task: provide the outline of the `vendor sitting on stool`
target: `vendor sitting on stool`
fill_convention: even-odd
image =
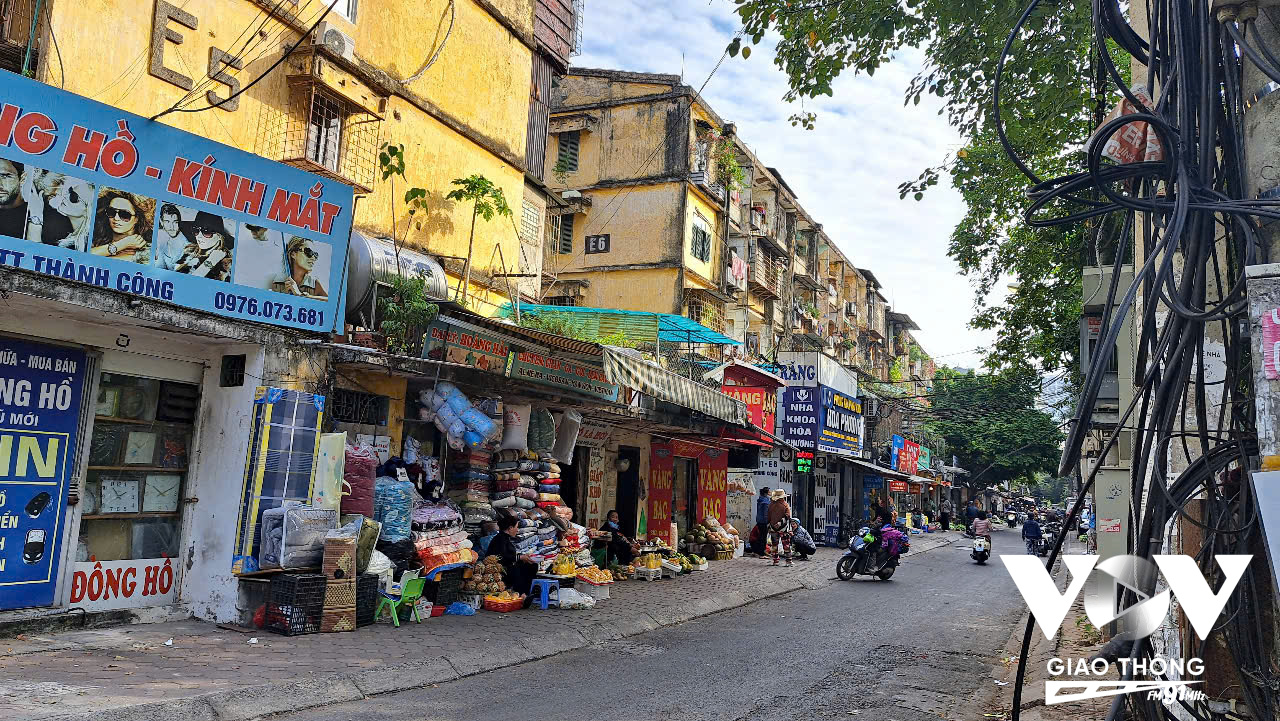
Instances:
[[[618,563],[625,566],[630,564],[635,555],[632,541],[622,534],[619,513],[615,510],[609,510],[606,516],[606,520],[601,526],[599,530],[612,534],[612,539],[607,543],[608,555]]]
[[[530,555],[517,553],[514,539],[517,534],[518,520],[511,516],[503,516],[498,521],[498,533],[489,544],[487,556],[498,556],[504,571],[504,581],[508,589],[524,595],[529,593],[532,581],[537,571],[537,566]]]

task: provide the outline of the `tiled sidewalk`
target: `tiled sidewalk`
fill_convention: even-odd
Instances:
[[[381,623],[352,632],[285,637],[265,632],[243,634],[198,621],[143,625],[0,640],[0,719],[134,719],[244,719],[442,682],[498,667],[516,664],[607,640],[629,636],[803,588],[817,588],[833,580],[836,549],[821,549],[813,560],[775,569],[766,561],[749,557],[713,563],[708,571],[656,582],[631,581],[612,585],[610,599],[589,610],[544,612],[533,609],[511,614],[481,612],[472,617],[439,617],[397,628]],[[960,534],[948,533],[913,537],[912,556],[947,544]]]

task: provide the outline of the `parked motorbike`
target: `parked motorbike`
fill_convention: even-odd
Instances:
[[[986,537],[975,537],[972,544],[971,557],[976,561],[978,565],[984,565],[991,555],[990,545]]]
[[[874,533],[870,527],[863,526],[851,540],[845,554],[838,560],[836,570],[839,580],[852,580],[855,575],[873,576],[881,580],[889,580],[899,564],[900,556],[908,552],[910,547],[909,536],[893,527],[887,525]]]

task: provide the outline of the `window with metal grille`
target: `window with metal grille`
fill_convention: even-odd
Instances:
[[[580,131],[561,132],[558,137],[558,152],[557,165],[567,172],[578,171],[579,163]]]
[[[387,424],[389,397],[358,391],[338,388],[329,395],[329,412],[333,421],[368,425],[382,426]]]
[[[573,251],[573,234],[575,222],[575,215],[560,215],[561,223],[555,251],[560,254],[571,254]]]
[[[540,220],[541,219],[539,209],[537,206],[528,200],[524,200],[523,204],[520,231],[521,238],[526,242],[537,242],[539,236]]]
[[[309,75],[290,77],[288,105],[280,106],[267,103],[262,105],[255,151],[260,155],[354,186],[359,193],[370,192],[373,186],[382,118],[369,109],[359,105],[328,89]]]
[[[692,249],[692,254],[701,261],[709,262],[711,253],[711,236],[709,226],[706,220],[700,216],[695,216],[693,227]]]
[[[318,92],[313,95],[308,124],[306,158],[332,172],[338,173],[340,166],[340,155],[343,125],[346,113],[343,102],[333,98],[326,93]]]
[[[570,296],[553,296],[545,299],[545,303],[548,305],[567,307],[573,307],[577,306],[577,298]]]

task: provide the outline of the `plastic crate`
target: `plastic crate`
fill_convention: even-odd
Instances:
[[[327,578],[322,574],[281,574],[272,578],[269,599],[266,605],[265,628],[270,631],[289,636],[317,633],[321,626]]]
[[[372,574],[364,574],[356,578],[356,622],[357,628],[373,624],[376,619],[375,613],[379,599],[378,595],[380,576]]]
[[[462,590],[465,568],[458,568],[440,572],[434,582],[428,580],[422,596],[435,605],[445,607],[461,599],[463,594]]]

